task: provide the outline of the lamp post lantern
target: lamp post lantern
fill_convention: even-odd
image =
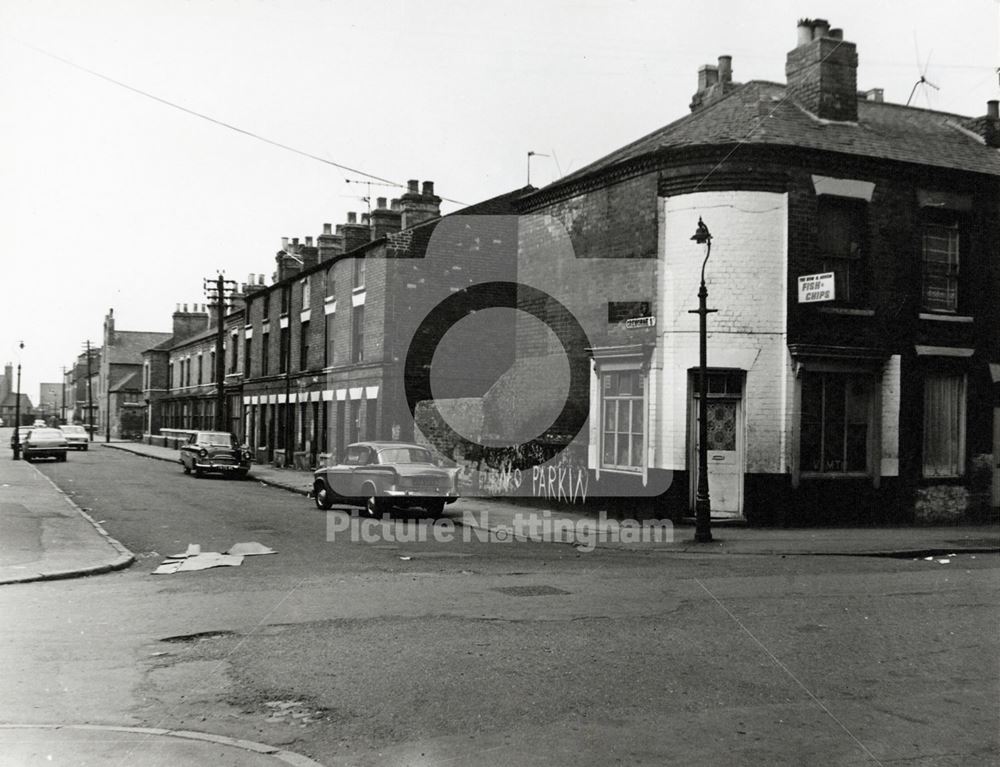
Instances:
[[[705,268],[711,252],[712,236],[700,216],[697,229],[691,239],[698,243],[706,246],[706,253],[701,269],[701,280],[698,294],[699,300],[699,309],[688,311],[699,315],[699,394],[697,411],[698,435],[698,470],[695,507],[696,525],[695,542],[712,542],[711,523],[711,508],[708,477],[707,452],[707,315],[718,310],[707,308],[707,290],[705,282]]]

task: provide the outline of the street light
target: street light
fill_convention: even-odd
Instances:
[[[21,362],[21,353],[24,347],[23,340],[19,344],[17,372],[16,394],[15,403],[15,422],[14,435],[13,460],[20,460],[21,445],[20,444],[20,406]]]
[[[711,508],[708,477],[707,456],[707,315],[718,310],[707,308],[707,290],[705,282],[705,268],[711,252],[712,236],[700,216],[695,234],[690,239],[701,245],[706,245],[706,254],[702,265],[699,293],[699,308],[688,312],[699,314],[699,401],[697,413],[698,429],[698,471],[695,508],[696,519],[695,542],[711,542]]]

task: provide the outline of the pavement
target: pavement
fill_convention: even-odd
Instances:
[[[946,556],[953,553],[1000,553],[1000,526],[955,527],[880,527],[804,529],[767,529],[715,525],[711,543],[694,543],[691,527],[646,526],[559,510],[529,507],[495,499],[465,498],[446,508],[446,517],[436,524],[470,525],[484,536],[502,540],[507,537],[572,545],[579,547],[728,555]],[[0,457],[0,585],[92,575],[128,567],[135,557],[31,463]],[[145,728],[109,727],[70,724],[50,725],[0,724],[0,766],[129,764],[139,767],[199,765],[204,764],[262,766],[288,764],[300,767],[323,767],[307,757],[277,747],[203,733]],[[255,465],[249,479],[307,496],[311,486],[312,472]],[[93,446],[126,451],[154,460],[178,462],[177,450],[133,442],[99,441]]]

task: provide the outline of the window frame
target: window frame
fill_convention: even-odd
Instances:
[[[921,477],[926,480],[959,479],[966,475],[967,438],[968,386],[967,374],[945,371],[930,371],[923,376],[923,401],[921,443]],[[934,381],[948,381],[957,382],[957,402],[953,403],[956,411],[957,423],[944,424],[940,421],[937,425],[942,425],[955,430],[956,443],[954,447],[956,454],[954,458],[955,471],[938,471],[932,472],[928,470],[929,434],[932,424],[929,418],[933,415],[941,417],[941,410],[932,413],[929,401],[929,384]]]
[[[800,379],[798,432],[796,436],[799,475],[804,478],[874,478],[877,472],[876,460],[877,432],[880,427],[878,410],[880,377],[872,371],[815,369],[802,371]],[[842,408],[841,419],[843,427],[841,453],[843,464],[847,463],[850,444],[848,433],[850,422],[848,386],[853,382],[861,382],[866,386],[865,417],[865,469],[826,469],[827,444],[825,437],[827,406],[827,381],[834,378],[841,379],[843,383],[838,394],[842,394]],[[803,444],[805,433],[804,425],[805,409],[804,403],[806,396],[804,389],[808,380],[815,376],[821,380],[821,409],[818,422],[820,429],[818,452],[821,469],[806,468],[804,458],[805,450]]]
[[[831,305],[859,308],[867,307],[871,302],[871,286],[868,272],[869,256],[869,243],[868,232],[870,215],[868,202],[861,198],[825,195],[818,196],[816,227],[817,234],[816,249],[820,271],[835,273],[835,298]],[[836,223],[826,218],[835,215],[846,215],[847,224],[850,228],[848,240],[839,244],[847,248],[832,248],[827,245],[828,235],[837,229]]]
[[[962,304],[961,297],[961,290],[963,239],[961,223],[957,215],[942,214],[934,215],[925,212],[919,228],[920,234],[920,258],[921,274],[920,301],[921,311],[933,314],[946,315],[958,315]],[[951,260],[952,242],[948,243],[946,262],[928,259],[928,242],[929,230],[943,230],[954,236],[954,264]],[[945,289],[946,300],[950,299],[950,305],[942,306],[928,300],[928,278],[944,278],[948,283]]]
[[[601,471],[610,471],[637,474],[641,473],[646,469],[649,435],[646,398],[648,394],[648,375],[644,369],[637,367],[619,368],[615,366],[610,366],[598,372],[599,402],[599,438],[598,465]],[[623,464],[606,460],[609,433],[614,435],[615,444],[612,448],[613,460],[619,455],[618,440],[625,436],[628,440],[628,459],[634,459],[632,438],[638,435],[640,440],[638,460]],[[609,385],[614,379],[620,383],[622,376],[632,376],[638,383],[638,392],[608,394]],[[620,431],[619,427],[622,401],[629,403],[628,412],[628,431]],[[607,427],[608,420],[608,406],[612,401],[615,405],[615,429],[609,431]],[[637,432],[632,431],[635,421],[635,411],[637,404],[639,411],[639,425],[641,430]]]

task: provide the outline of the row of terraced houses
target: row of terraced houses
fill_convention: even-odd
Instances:
[[[730,56],[700,68],[690,114],[541,189],[521,188],[442,217],[433,183],[411,181],[404,195],[313,237],[282,241],[272,281],[250,277],[220,318],[202,307],[178,306],[170,333],[143,350],[136,388],[150,439],[215,423],[217,323],[224,325],[225,416],[230,429],[250,444],[260,462],[311,468],[333,459],[352,440],[421,439],[469,470],[475,490],[606,508],[614,502],[678,518],[693,509],[699,411],[708,422],[708,467],[714,514],[761,524],[848,523],[974,518],[1000,506],[1000,116],[993,100],[979,118],[888,103],[878,87],[859,91],[857,47],[823,20],[802,20],[786,62],[786,82],[736,81]],[[709,292],[708,389],[704,404],[698,394],[698,285],[705,249],[691,239],[701,218],[713,235],[705,275]],[[828,300],[802,300],[799,278],[823,275]]]

